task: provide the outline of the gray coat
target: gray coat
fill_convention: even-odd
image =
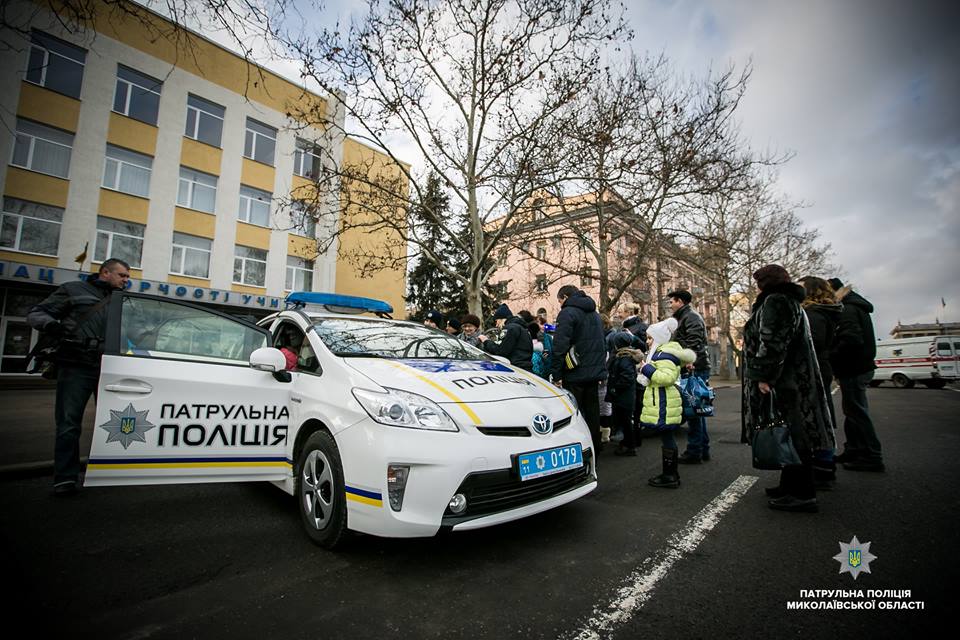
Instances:
[[[761,293],[753,307],[752,315],[744,327],[744,370],[742,416],[742,442],[749,442],[751,431],[761,423],[766,396],[760,393],[758,383],[765,382],[774,388],[777,408],[788,423],[794,444],[802,456],[817,451],[835,448],[835,439],[826,391],[820,372],[807,318],[800,304],[804,297],[804,288],[792,283],[770,287]]]
[[[107,305],[103,302],[114,289],[95,274],[84,281],[67,282],[56,289],[51,295],[30,309],[26,318],[29,325],[42,332],[52,323],[60,322],[63,329],[63,336],[56,356],[60,362],[99,368],[106,328]]]

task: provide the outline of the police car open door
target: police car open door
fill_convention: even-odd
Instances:
[[[120,485],[268,480],[283,480],[291,475],[291,464],[287,457],[289,375],[251,367],[251,354],[270,344],[270,332],[228,315],[172,299],[117,292],[109,303],[106,339],[99,386],[93,438],[84,485]]]

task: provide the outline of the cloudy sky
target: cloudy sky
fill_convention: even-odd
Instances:
[[[744,135],[756,147],[795,154],[780,170],[780,187],[791,199],[807,203],[800,215],[834,246],[834,262],[841,266],[843,278],[874,304],[878,337],[885,337],[897,322],[960,321],[960,203],[960,36],[960,3],[943,0],[765,0],[628,0],[627,15],[634,31],[633,50],[655,54],[662,52],[680,69],[695,76],[731,65],[753,64],[753,76],[740,112]],[[364,0],[328,0],[324,12],[316,18],[330,25],[364,13]]]

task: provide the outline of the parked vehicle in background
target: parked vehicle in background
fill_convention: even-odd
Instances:
[[[876,360],[877,367],[871,386],[877,386],[885,381],[891,381],[898,388],[911,388],[918,382],[930,388],[941,389],[948,383],[960,379],[960,336],[925,336],[919,337],[878,341]]]

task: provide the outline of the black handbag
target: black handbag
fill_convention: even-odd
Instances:
[[[802,464],[799,456],[792,442],[789,426],[775,406],[775,394],[772,388],[766,398],[768,402],[761,401],[761,411],[766,410],[760,417],[758,425],[754,427],[751,442],[753,467],[762,470],[780,470],[785,466]]]

